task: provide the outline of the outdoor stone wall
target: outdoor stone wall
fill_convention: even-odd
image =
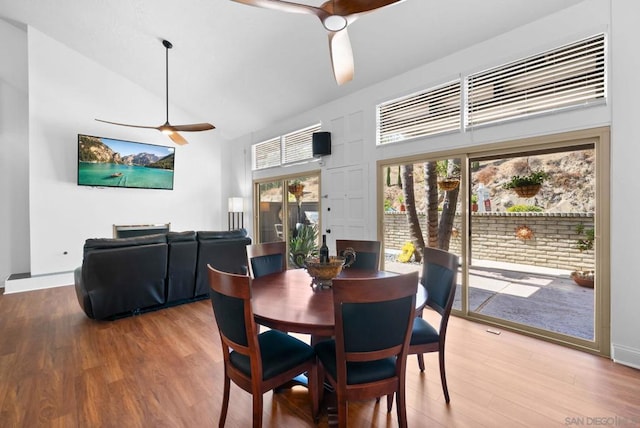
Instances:
[[[587,229],[594,228],[594,218],[592,213],[472,213],[471,220],[472,259],[478,259],[530,265],[569,270],[582,269],[594,269],[594,250],[580,252],[576,247],[578,239],[584,239],[584,235],[577,235],[576,227],[581,224]],[[405,242],[409,241],[409,237],[406,217],[405,213],[384,213],[384,240],[386,249],[400,250]],[[533,233],[533,238],[525,240],[516,238],[516,229],[521,226],[527,226]],[[450,250],[459,254],[461,245],[460,235],[451,239]],[[457,214],[454,224],[455,230],[461,231],[460,216]],[[425,214],[419,215],[421,227],[426,224]]]

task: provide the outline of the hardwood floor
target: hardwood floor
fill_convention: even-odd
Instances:
[[[0,427],[200,427],[217,425],[222,394],[223,367],[219,341],[210,302],[202,301],[110,322],[96,322],[85,317],[77,302],[72,286],[0,296]],[[512,333],[490,334],[483,325],[452,317],[448,333],[447,370],[451,403],[445,404],[440,384],[436,354],[425,355],[426,373],[419,372],[415,356],[410,356],[407,373],[407,411],[409,426],[504,427],[533,427],[598,425],[640,427],[640,371],[613,363],[606,359]],[[292,390],[264,395],[264,427],[311,427],[310,404],[305,388],[296,387]],[[349,424],[353,427],[397,427],[395,409],[388,415],[384,398],[378,405],[373,401],[349,404]],[[233,385],[226,427],[246,427],[251,425],[251,396]],[[327,427],[326,412],[320,419],[319,427]]]

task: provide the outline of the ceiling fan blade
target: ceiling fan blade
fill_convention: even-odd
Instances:
[[[110,124],[122,126],[133,127],[137,128],[154,129],[159,129],[159,127],[153,126],[148,126],[136,125],[120,123],[103,120],[99,119],[94,119],[97,121]]]
[[[302,4],[279,0],[233,0],[233,1],[244,4],[263,8],[287,12],[294,13],[310,14],[315,15],[321,18],[326,17],[326,11],[317,7]]]
[[[176,132],[173,132],[169,134],[168,135],[173,142],[179,145],[184,145],[188,144],[187,140],[183,138],[180,134]]]
[[[339,86],[350,81],[353,79],[354,71],[354,63],[352,49],[347,29],[346,28],[340,31],[329,33],[329,41],[331,58],[335,79]]]
[[[334,14],[342,16],[346,16],[354,14],[360,14],[368,12],[396,3],[399,3],[405,0],[328,0],[323,6],[330,4]]]
[[[211,124],[207,123],[200,123],[196,124],[176,125],[172,126],[172,127],[175,131],[194,132],[199,131],[203,131],[215,129],[215,126]]]

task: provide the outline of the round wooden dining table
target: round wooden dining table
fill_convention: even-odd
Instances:
[[[312,288],[312,279],[305,269],[293,269],[256,278],[252,282],[252,300],[254,316],[257,323],[272,328],[288,332],[310,334],[313,342],[334,336],[334,313],[332,288]],[[394,272],[353,269],[346,268],[342,271],[338,278],[377,278],[399,275]],[[416,299],[416,308],[424,307],[427,297],[426,289],[418,285]]]

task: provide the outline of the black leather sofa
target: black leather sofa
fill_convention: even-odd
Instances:
[[[209,291],[206,265],[210,264],[221,270],[234,273],[247,273],[246,245],[252,242],[243,228],[235,231],[170,232],[163,234],[126,238],[106,239],[89,239],[85,241],[82,266],[78,267],[74,273],[76,295],[82,309],[89,318],[100,319],[116,318],[208,297]]]

